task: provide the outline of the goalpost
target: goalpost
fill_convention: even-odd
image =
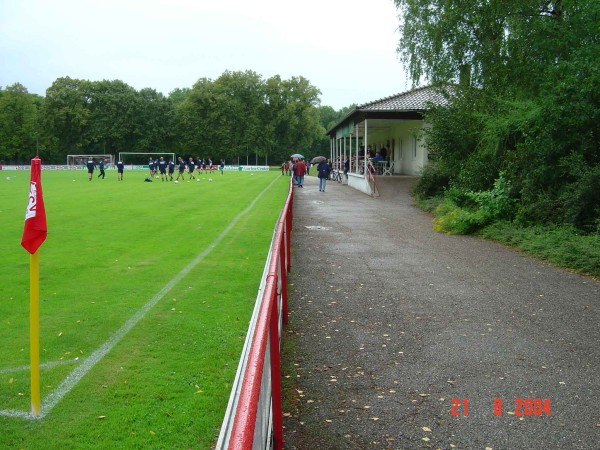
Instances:
[[[170,159],[175,162],[175,153],[171,152],[119,152],[119,161],[121,161],[126,165],[148,165],[148,159],[151,155],[154,159],[154,156],[164,156],[167,161]]]
[[[85,166],[88,160],[93,159],[97,163],[101,160],[105,160],[105,164],[111,165],[115,165],[114,155],[106,154],[71,154],[67,156],[67,166]]]

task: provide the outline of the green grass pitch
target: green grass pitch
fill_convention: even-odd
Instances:
[[[116,171],[107,171],[107,178],[88,181],[86,171],[42,171],[42,182],[49,233],[40,250],[40,330],[42,403],[67,377],[204,251],[206,255],[179,280],[104,357],[87,372],[43,418],[35,420],[0,415],[0,448],[12,449],[117,448],[209,448],[214,443],[220,427],[277,218],[287,195],[289,180],[278,172],[230,172],[199,175],[200,181],[144,183],[147,173],[126,171],[124,181],[117,181]],[[0,171],[0,254],[3,260],[0,275],[0,411],[30,411],[29,362],[29,255],[20,245],[28,194],[29,171]],[[241,215],[255,199],[254,206]]]

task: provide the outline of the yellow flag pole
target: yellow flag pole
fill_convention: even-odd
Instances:
[[[39,311],[39,253],[36,249],[36,253],[30,254],[30,363],[31,385],[31,414],[35,417],[39,417],[41,412],[40,375],[40,350],[39,346],[40,336]]]

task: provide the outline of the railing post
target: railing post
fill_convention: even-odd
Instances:
[[[271,393],[272,416],[273,422],[273,450],[279,450],[283,449],[283,418],[281,398],[281,382],[280,359],[279,312],[278,314],[277,290],[273,289],[270,301],[271,305],[270,318],[270,332],[269,330],[270,339],[271,385],[272,392]],[[273,285],[277,286],[277,277]]]
[[[278,268],[280,278],[281,292],[282,314],[282,320],[283,324],[288,324],[288,302],[287,281],[286,260],[286,256],[285,241],[281,242],[280,249],[278,257],[279,261]],[[282,239],[285,240],[285,236],[286,235],[282,234]]]
[[[287,272],[291,272],[291,234],[292,228],[293,206],[293,196],[290,196],[290,202],[288,208],[287,214],[286,215],[284,228],[285,232],[285,238],[286,256],[287,254],[286,263],[286,268]]]

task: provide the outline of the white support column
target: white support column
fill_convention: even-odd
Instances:
[[[330,148],[329,159],[331,159],[333,151],[334,141],[335,143],[335,138],[332,137],[330,140]]]
[[[364,146],[365,150],[364,155],[364,175],[366,179],[367,173],[367,169],[368,153],[367,148],[368,150],[368,119],[365,118],[365,123],[364,142]]]
[[[342,154],[343,155],[347,154],[346,153],[346,143],[347,139],[348,138],[344,137],[343,147],[343,151],[341,151],[341,154],[339,159],[340,163],[340,170],[342,170],[343,160]]]
[[[349,162],[350,160],[351,162],[352,148],[352,138],[353,134],[351,132],[348,146],[348,153],[344,155],[344,166],[347,158]],[[346,181],[347,183],[347,180]]]
[[[355,125],[356,131],[356,160],[354,166],[354,172],[357,173],[358,173],[358,161],[359,147],[358,128],[358,124]]]

